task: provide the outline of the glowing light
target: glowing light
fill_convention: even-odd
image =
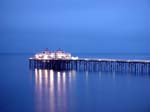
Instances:
[[[57,76],[58,78],[56,79],[60,80],[60,72],[57,72]]]
[[[55,110],[54,106],[55,102],[54,104],[55,99],[54,94],[54,71],[52,70],[50,70],[50,108],[51,110],[50,111],[54,112],[55,111],[54,108]]]
[[[54,78],[54,71],[52,70],[50,70],[50,82],[53,82]]]
[[[35,55],[35,58],[38,59],[46,59],[44,60],[49,59],[71,59],[71,54],[70,53],[66,53],[60,50],[59,50],[55,52],[51,52],[47,50],[44,51]],[[78,59],[78,57],[73,57],[73,59]]]
[[[43,58],[43,55],[41,54],[36,54],[35,57],[37,59]]]
[[[71,57],[72,60],[77,60],[79,58],[77,57]]]
[[[42,81],[42,71],[43,70],[39,69],[39,82],[41,85]]]
[[[66,73],[64,72],[62,73],[63,83],[63,94],[66,95],[65,92],[66,94]]]
[[[44,76],[45,80],[45,85],[48,86],[48,70],[44,70],[45,74],[44,72],[45,78]]]
[[[35,58],[39,58],[39,55],[35,55]]]
[[[44,55],[43,59],[49,59],[48,55]]]
[[[55,73],[54,72],[53,70],[50,70],[50,75]]]
[[[48,76],[48,70],[44,70],[45,72],[45,77],[47,80]]]
[[[39,69],[39,77],[42,77],[42,71],[43,70]]]
[[[38,75],[38,71],[39,70],[35,69],[35,75]]]
[[[60,96],[61,86],[61,82],[60,77],[61,79],[60,74],[60,72],[57,72],[57,83],[58,93]]]
[[[49,58],[55,58],[55,53],[51,53],[49,56],[51,57]]]
[[[88,60],[88,58],[85,58],[85,60]]]
[[[63,72],[63,81],[65,84],[66,80],[66,74],[67,73]]]
[[[38,71],[39,70],[35,69],[35,82],[38,83]]]

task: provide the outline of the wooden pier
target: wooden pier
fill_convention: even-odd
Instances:
[[[72,59],[47,59],[49,60],[42,59],[30,58],[29,61],[29,65],[31,69],[36,69],[34,68],[41,69],[45,69],[62,70],[71,70],[82,71],[97,72],[101,71],[102,72],[117,72],[134,73],[139,73],[150,74],[150,60],[124,60],[106,59],[90,59],[88,58],[84,59],[82,58],[74,60]]]

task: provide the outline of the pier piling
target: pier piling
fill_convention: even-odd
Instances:
[[[150,61],[148,60],[120,60],[102,59],[79,59],[75,60],[69,59],[65,59],[57,60],[59,59],[46,60],[31,58],[29,60],[29,67],[33,69],[34,68],[45,69],[62,70],[71,70],[82,71],[97,72],[101,71],[102,72],[117,72],[134,73],[143,73],[150,74]]]

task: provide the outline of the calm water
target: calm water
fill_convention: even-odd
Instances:
[[[84,72],[80,73],[75,71],[67,71],[69,72],[64,71],[62,72],[50,70],[29,70],[28,65],[28,58],[33,55],[27,54],[0,54],[0,60],[1,64],[0,65],[0,112],[101,112],[150,112],[150,75],[138,74],[139,75],[134,74],[108,73],[100,73],[102,72],[96,73]],[[98,57],[107,58],[120,58],[127,59],[125,58],[136,59],[150,59],[148,55],[130,55],[126,56],[122,55],[117,56],[113,55],[101,55]],[[86,54],[86,56],[93,57],[97,57],[97,55],[91,54],[93,55]]]

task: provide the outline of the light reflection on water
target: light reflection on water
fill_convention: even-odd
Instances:
[[[35,69],[34,74],[35,72],[35,93],[36,111],[38,112],[47,111],[47,110],[51,112],[63,111],[67,111],[67,104],[66,99],[67,101],[67,95],[66,91],[69,92],[71,92],[72,86],[71,88],[72,82],[77,72],[73,71],[64,72],[66,71],[61,72],[59,70],[58,72],[51,70],[43,69],[45,70],[39,69]],[[66,89],[67,87],[67,91]]]
[[[149,82],[150,78],[146,76],[143,77],[143,76],[131,74],[119,74],[114,72],[112,73],[105,73],[101,72],[93,73],[86,71],[82,73],[79,73],[75,71],[56,71],[44,69],[35,69],[33,75],[32,79],[33,78],[35,82],[35,96],[35,108],[36,112],[70,112],[70,111],[74,112],[79,111],[77,112],[84,111],[91,112],[94,107],[97,111],[102,110],[110,112],[111,111],[122,111],[124,110],[128,112],[128,109],[134,111],[134,112],[138,110],[138,107],[144,110],[145,108],[148,109],[147,105],[149,102],[148,100],[144,103],[147,98],[147,97],[150,92],[148,89],[142,88]],[[141,96],[141,94],[147,94],[147,96]],[[107,106],[109,107],[111,108],[107,108]],[[118,103],[121,102],[123,103]]]
[[[73,85],[76,83],[78,83],[76,79],[77,77],[76,71],[56,71],[44,69],[36,69],[34,70],[35,78],[35,95],[36,111],[39,112],[47,111],[54,112],[64,112],[68,111],[68,98],[71,99],[76,100],[73,98],[69,98],[73,96],[73,92],[75,88],[73,88]],[[87,92],[88,92],[88,88],[89,72],[87,71],[85,71],[82,76],[84,76],[85,80],[85,84],[86,84],[85,88]],[[97,76],[98,76],[98,79],[100,79],[102,78],[102,74],[100,71]],[[115,73],[112,74],[111,79],[115,80]],[[88,93],[85,93],[86,97],[88,97],[87,95]]]

